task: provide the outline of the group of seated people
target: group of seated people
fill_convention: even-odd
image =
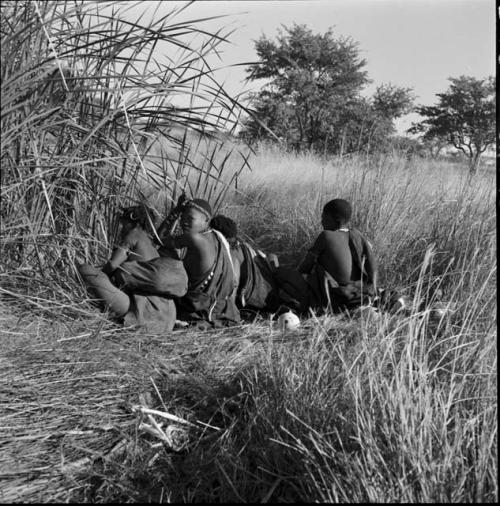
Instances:
[[[152,212],[145,205],[125,208],[120,218],[121,226],[120,239],[107,263],[100,269],[85,263],[78,263],[78,272],[92,296],[101,302],[112,315],[126,324],[136,324],[158,332],[170,332],[176,324],[182,326],[188,325],[205,328],[235,325],[241,322],[240,311],[248,310],[275,313],[285,308],[300,314],[325,311],[338,312],[352,309],[380,297],[381,291],[377,289],[377,268],[371,246],[359,231],[348,226],[352,211],[349,203],[342,199],[333,199],[323,207],[322,218],[323,230],[296,269],[279,265],[276,255],[266,254],[239,238],[236,223],[228,217],[221,215],[213,216],[210,204],[204,199],[186,199],[183,194],[169,215],[156,230]],[[178,222],[183,233],[175,234]]]

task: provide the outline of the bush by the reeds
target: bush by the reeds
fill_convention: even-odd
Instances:
[[[236,174],[246,166],[244,156],[238,167],[225,168],[224,162],[215,164],[214,155],[226,141],[218,132],[230,130],[237,122],[239,111],[237,100],[228,96],[215,79],[211,59],[226,40],[227,32],[223,29],[213,33],[205,30],[201,21],[180,16],[184,8],[174,7],[166,14],[149,20],[131,20],[125,14],[128,7],[121,2],[94,3],[86,2],[8,2],[2,2],[1,126],[2,200],[2,266],[52,278],[74,274],[74,256],[77,251],[89,261],[96,262],[109,252],[110,241],[116,232],[116,213],[120,205],[144,201],[143,187],[160,193],[159,212],[163,217],[181,192],[209,197],[217,208]],[[193,134],[206,148],[198,153],[191,139]]]

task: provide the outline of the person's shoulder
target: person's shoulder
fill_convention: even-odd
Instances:
[[[179,238],[182,242],[189,247],[190,246],[200,246],[205,244],[211,242],[211,238],[212,234],[205,232],[190,232],[192,231],[183,233]]]
[[[145,232],[142,228],[138,227],[134,227],[134,228],[130,230],[125,234],[124,238],[137,238],[141,237],[144,232],[145,234]]]
[[[132,244],[143,243],[141,244],[149,243],[154,243],[152,236],[145,230],[139,227],[136,227],[127,234],[124,239],[127,242]]]
[[[347,237],[346,232],[345,230],[341,230],[337,229],[338,230],[323,230],[322,232],[323,236],[326,241],[336,241],[341,240]]]
[[[137,239],[140,240],[151,240],[151,236],[147,231],[142,228],[138,227],[136,227],[132,232]]]

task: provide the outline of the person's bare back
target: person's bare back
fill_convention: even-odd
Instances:
[[[298,268],[299,272],[306,274],[310,273],[315,263],[321,265],[333,278],[339,285],[346,285],[353,282],[361,281],[363,277],[362,268],[365,272],[367,278],[362,280],[376,286],[377,266],[370,246],[357,230],[349,230],[347,226],[351,213],[350,204],[342,199],[334,199],[325,205],[322,215],[322,224],[324,229],[319,235]]]
[[[180,218],[180,222],[183,232],[180,236],[164,236],[162,239],[164,245],[160,250],[160,254],[170,255],[173,250],[177,250],[177,256],[183,263],[189,279],[190,285],[195,284],[201,279],[209,274],[216,260],[216,246],[212,231],[208,229],[209,215],[201,211],[195,207],[186,207],[182,212]]]
[[[180,224],[183,231],[182,235],[172,236],[173,228],[171,224],[171,218],[167,218],[160,228],[165,234],[159,234],[163,245],[160,249],[160,255],[172,255],[182,260],[188,279],[188,291],[186,295],[178,300],[180,318],[202,325],[231,325],[240,322],[240,316],[235,304],[235,275],[229,245],[223,235],[209,226],[212,211],[209,203],[202,199],[192,199],[175,207],[180,213]]]
[[[196,283],[208,275],[213,267],[216,257],[216,245],[214,241],[213,232],[210,230],[202,233],[196,232],[187,232],[175,238],[175,247],[183,250],[181,257],[190,282],[191,283]]]
[[[318,237],[310,251],[318,253],[318,261],[333,278],[340,284],[346,284],[352,281],[357,281],[361,279],[361,274],[355,263],[353,263],[352,254],[349,245],[349,230],[338,230],[332,231],[328,230],[324,230]]]

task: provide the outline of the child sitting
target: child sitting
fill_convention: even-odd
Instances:
[[[345,308],[356,307],[376,294],[377,270],[376,261],[369,243],[360,232],[353,228],[348,227],[352,212],[351,206],[345,199],[333,199],[324,206],[321,218],[323,229],[299,266],[298,271],[305,275],[311,291],[313,305],[322,307],[330,306],[333,311]]]
[[[322,214],[322,223],[323,229],[298,267],[298,272],[291,269],[281,268],[277,270],[277,278],[282,289],[280,293],[284,302],[299,312],[303,312],[310,308],[315,310],[328,309],[335,311],[358,306],[369,301],[368,298],[376,294],[377,270],[375,259],[370,245],[360,232],[348,226],[352,211],[349,203],[342,199],[334,199],[324,206]]]
[[[212,212],[209,203],[202,199],[195,199],[182,202],[180,215],[181,235],[174,236],[167,230],[171,227],[164,224],[159,228],[159,232],[167,232],[163,236],[159,234],[162,244],[159,251],[161,255],[171,255],[182,260],[188,279],[188,291],[185,296],[177,300],[179,319],[187,321],[199,326],[206,326],[207,322],[214,326],[228,325],[239,323],[240,317],[235,301],[235,281],[236,275],[232,261],[229,245],[221,233],[209,227]],[[170,224],[171,218],[166,219]]]
[[[237,235],[237,224],[231,219],[222,215],[217,215],[209,222],[212,228],[221,232],[226,238],[230,246],[230,250],[237,275],[236,290],[236,302],[238,307],[273,311],[279,306],[278,289],[273,273],[278,266],[278,257],[273,254],[266,255],[261,251],[252,247],[249,243],[239,239]]]

